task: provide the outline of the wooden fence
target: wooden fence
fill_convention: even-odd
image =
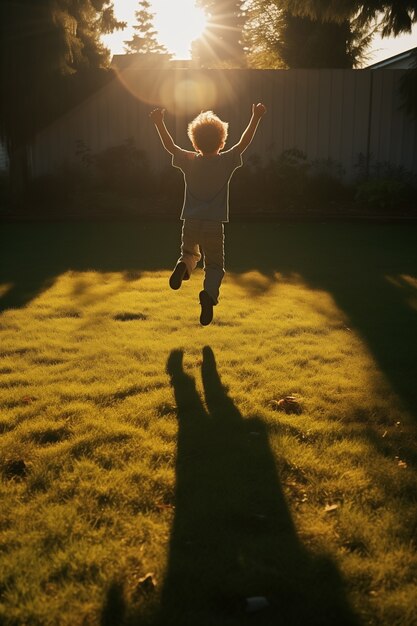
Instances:
[[[7,154],[6,147],[1,141],[0,144],[0,173],[5,172],[7,172],[8,168],[8,159]]]
[[[402,110],[399,84],[403,70],[211,70],[127,70],[79,106],[38,134],[31,147],[32,173],[36,176],[52,172],[64,164],[77,163],[76,144],[81,140],[94,154],[132,138],[137,147],[147,152],[152,168],[159,170],[169,165],[169,157],[161,147],[155,131],[148,117],[149,111],[156,105],[167,107],[166,120],[176,142],[184,147],[191,148],[186,133],[187,122],[203,109],[212,109],[230,123],[228,146],[233,145],[248,122],[252,102],[263,101],[269,110],[247,155],[257,155],[264,162],[281,154],[284,150],[296,148],[304,152],[310,160],[331,160],[341,165],[348,180],[355,177],[359,154],[369,163],[384,162],[417,173],[417,124]]]

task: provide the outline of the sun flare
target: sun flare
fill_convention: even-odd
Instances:
[[[206,26],[207,18],[203,10],[195,5],[195,0],[177,0],[173,3],[166,0],[151,0],[151,10],[154,15],[154,26],[158,34],[158,39],[176,59],[186,59],[191,57],[191,42],[201,36]],[[102,38],[104,43],[110,50],[112,54],[124,54],[125,41],[131,38],[133,31],[133,26],[136,21],[135,12],[139,7],[139,0],[114,0],[114,11],[117,18],[127,22],[127,27],[122,31],[117,31]]]

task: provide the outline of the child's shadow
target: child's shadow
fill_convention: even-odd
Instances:
[[[197,392],[194,380],[184,372],[182,363],[183,351],[173,351],[168,359],[167,368],[175,394],[179,423],[175,514],[170,541],[167,572],[162,592],[159,616],[152,623],[185,626],[253,623],[254,616],[247,612],[244,599],[256,596],[265,596],[270,606],[259,611],[256,616],[257,625],[343,626],[357,624],[344,595],[342,581],[335,565],[328,559],[309,556],[299,540],[281,488],[265,427],[259,419],[243,419],[220,381],[213,352],[208,346],[203,349],[202,375],[207,411]]]

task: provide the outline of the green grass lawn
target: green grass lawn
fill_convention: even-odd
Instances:
[[[233,223],[227,226],[227,272],[213,324],[203,329],[198,322],[201,269],[176,293],[168,288],[168,277],[178,255],[180,223],[3,224],[0,236],[0,486],[0,626],[232,626],[256,624],[262,626],[411,626],[417,624],[417,518],[416,441],[417,399],[417,223],[389,224],[281,224]],[[293,394],[302,408],[301,415],[277,411],[277,400]],[[255,613],[247,612],[246,598],[265,597],[269,606]]]

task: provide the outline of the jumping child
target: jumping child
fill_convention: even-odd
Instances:
[[[213,308],[218,302],[220,286],[225,273],[224,266],[224,223],[229,221],[229,184],[234,171],[243,164],[241,156],[253,139],[260,120],[267,110],[263,103],[253,104],[251,118],[238,143],[228,150],[221,152],[224,148],[228,132],[228,123],[223,121],[211,111],[201,112],[188,126],[188,134],[195,151],[183,150],[175,144],[164,122],[165,109],[157,108],[150,113],[150,117],[155,125],[164,148],[172,155],[172,165],[183,172],[185,184],[184,201],[181,216],[183,221],[182,234],[181,255],[170,278],[170,287],[175,290],[180,288],[183,280],[188,280],[203,254],[205,276],[202,290],[199,295],[201,307],[200,323],[205,326],[213,320]]]

